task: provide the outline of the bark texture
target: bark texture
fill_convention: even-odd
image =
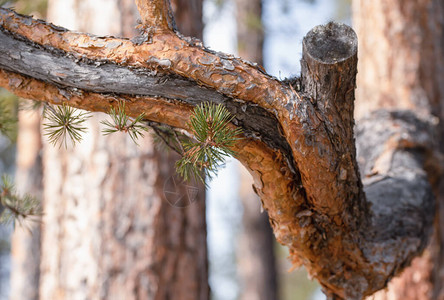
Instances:
[[[16,300],[24,299],[35,300],[39,299],[40,264],[41,246],[41,226],[40,222],[31,222],[26,228],[17,225],[12,236],[11,247],[12,256],[10,300]],[[40,112],[33,110],[21,110],[19,113],[19,122],[17,146],[16,171],[16,185],[19,192],[24,194],[28,193],[42,200],[42,144],[40,136]]]
[[[182,185],[175,175],[174,163],[178,158],[158,151],[149,135],[137,147],[127,135],[121,134],[103,137],[98,121],[106,116],[102,115],[89,120],[89,132],[85,137],[84,142],[69,150],[55,148],[51,145],[45,145],[45,209],[40,294],[43,299],[208,299],[205,215],[204,190],[200,184],[193,187]],[[120,27],[125,16],[119,13],[120,1],[92,2],[72,1],[54,1],[49,3],[53,10],[48,14],[51,19],[60,24],[74,12],[77,16],[71,25],[76,29],[99,33],[118,34],[129,31]],[[74,10],[67,9],[66,5],[74,5]],[[96,15],[100,18],[91,18],[87,14]],[[182,195],[189,195],[188,199],[182,199]]]
[[[433,199],[423,165],[432,149],[435,135],[432,122],[408,113],[371,115],[358,132],[363,136],[379,123],[378,117],[387,122],[387,130],[380,134],[388,140],[364,138],[377,144],[363,142],[359,151],[374,159],[358,171],[353,133],[353,108],[357,55],[357,37],[348,26],[332,23],[316,27],[308,33],[303,42],[302,78],[283,83],[269,76],[259,66],[231,56],[206,50],[199,42],[166,30],[163,22],[154,32],[147,28],[152,25],[142,16],[145,27],[141,35],[131,41],[112,37],[101,37],[72,32],[0,8],[0,46],[4,42],[31,46],[36,60],[50,53],[51,62],[63,57],[82,68],[86,65],[95,65],[94,70],[86,69],[94,86],[68,77],[72,69],[47,72],[42,65],[34,67],[29,74],[19,64],[27,55],[22,49],[12,53],[0,47],[0,84],[18,94],[50,102],[65,102],[70,105],[96,111],[107,111],[110,103],[125,99],[130,116],[146,112],[146,119],[189,130],[187,123],[191,106],[203,100],[200,93],[208,93],[207,101],[221,102],[219,97],[237,105],[239,112],[251,109],[247,119],[265,116],[264,120],[274,120],[274,130],[257,133],[246,125],[246,136],[232,148],[238,152],[237,158],[247,167],[254,179],[255,190],[261,198],[278,241],[289,247],[293,264],[304,264],[311,275],[319,280],[330,298],[360,299],[382,288],[424,249],[432,223]],[[118,83],[114,76],[130,76],[135,72],[154,88],[134,95],[127,90],[117,91],[108,82]],[[163,10],[164,1],[146,1],[151,10],[142,14]],[[386,158],[392,161],[385,169],[378,164]],[[232,125],[244,127],[243,120],[235,119]],[[120,69],[117,73],[99,73],[113,68]],[[187,91],[180,90],[187,83]]]
[[[239,235],[239,244],[237,248],[238,264],[238,272],[240,277],[241,283],[240,299],[249,300],[257,300],[278,299],[278,283],[275,254],[274,249],[274,237],[269,221],[268,214],[263,210],[259,197],[255,194],[251,188],[253,184],[252,178],[243,167],[240,171],[241,181],[239,193],[243,208],[242,223],[243,227]],[[251,1],[237,0],[236,5],[237,37],[237,47],[239,56],[247,60],[263,65],[263,48],[264,32],[262,26],[262,0],[257,0]]]
[[[361,117],[376,109],[401,110],[413,110],[418,116],[437,122],[439,133],[434,140],[435,153],[443,150],[444,87],[442,83],[444,79],[444,40],[443,36],[444,16],[444,6],[442,1],[427,0],[410,2],[400,1],[365,1],[355,0],[354,5],[354,23],[359,39],[359,63],[356,117]],[[411,266],[389,284],[389,288],[375,295],[370,299],[444,299],[444,293],[442,289],[443,249],[442,219],[443,211],[443,183],[440,177],[442,173],[442,160],[433,158],[434,154],[429,152],[429,175],[437,200],[438,213],[432,242],[421,258],[416,258]]]

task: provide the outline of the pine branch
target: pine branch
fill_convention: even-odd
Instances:
[[[0,223],[9,223],[15,221],[21,222],[32,217],[38,217],[42,215],[41,209],[40,202],[34,197],[28,194],[21,196],[17,193],[16,189],[9,176],[3,175],[1,179],[0,190]]]
[[[60,106],[45,105],[43,114],[47,122],[43,124],[44,128],[47,132],[45,134],[53,145],[59,144],[59,149],[64,144],[67,149],[68,138],[74,145],[82,140],[82,133],[86,133],[87,127],[84,127],[84,122],[92,115],[88,112],[79,111],[63,104]]]
[[[147,131],[147,128],[142,122],[145,116],[144,112],[134,119],[128,116],[125,111],[125,101],[119,101],[117,110],[112,106],[108,114],[111,118],[112,122],[106,120],[100,122],[107,127],[101,131],[106,135],[117,132],[123,132],[128,133],[130,137],[137,146],[137,139],[144,136],[142,131]]]
[[[206,183],[203,174],[210,179],[217,173],[217,168],[225,164],[226,157],[235,155],[234,151],[231,150],[242,131],[239,129],[230,129],[229,124],[233,118],[227,110],[221,104],[217,105],[206,102],[196,107],[190,120],[189,125],[196,140],[187,142],[183,145],[185,151],[182,158],[176,164],[177,172],[187,180],[192,177]]]

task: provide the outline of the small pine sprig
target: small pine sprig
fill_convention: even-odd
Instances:
[[[87,128],[84,126],[84,122],[92,115],[88,112],[79,111],[73,108],[68,106],[63,103],[61,106],[57,106],[45,105],[44,108],[43,115],[47,122],[43,124],[45,132],[45,134],[53,145],[59,144],[59,148],[64,144],[66,149],[68,144],[68,139],[71,140],[74,145],[82,140],[82,134],[86,132]]]
[[[137,139],[144,136],[143,132],[148,130],[146,126],[142,122],[145,116],[144,112],[135,118],[131,118],[126,114],[125,109],[125,102],[119,100],[117,110],[112,106],[108,114],[111,118],[112,122],[105,120],[100,122],[107,127],[102,130],[103,135],[108,135],[112,133],[119,132],[123,132],[128,133],[130,137],[137,146]]]
[[[7,224],[17,220],[17,221],[21,222],[24,220],[40,217],[42,214],[40,203],[36,198],[28,194],[26,194],[23,196],[18,195],[15,187],[10,177],[5,175],[3,175],[1,179],[0,188],[0,223],[5,223]]]
[[[190,120],[189,125],[196,140],[184,144],[184,151],[183,156],[176,164],[177,172],[186,180],[192,177],[205,183],[204,174],[210,179],[217,173],[217,168],[225,163],[225,158],[229,156],[235,156],[234,152],[231,148],[239,137],[242,132],[239,128],[233,129],[228,126],[233,118],[224,106],[206,102],[196,107]]]

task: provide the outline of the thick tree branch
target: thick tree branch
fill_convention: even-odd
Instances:
[[[110,37],[99,37],[86,34],[71,32],[65,29],[47,23],[43,21],[20,15],[9,10],[0,8],[0,24],[3,31],[7,30],[9,34],[44,47],[48,50],[52,49],[61,50],[79,60],[90,60],[94,63],[111,63],[128,67],[143,68],[161,74],[176,75],[193,81],[200,85],[215,89],[219,92],[227,96],[258,104],[263,107],[277,110],[281,106],[279,101],[289,102],[293,94],[288,87],[286,88],[276,79],[264,73],[258,66],[226,54],[213,52],[193,42],[179,37],[172,32],[155,34],[149,42],[143,42],[139,39],[133,42],[129,40]]]
[[[192,112],[192,106],[176,101],[158,98],[138,96],[96,93],[58,86],[0,69],[0,86],[5,87],[17,95],[24,98],[56,104],[65,103],[74,107],[97,112],[108,112],[111,105],[117,106],[118,101],[125,101],[128,115],[135,117],[144,111],[146,119],[186,130],[190,130],[187,125]],[[254,178],[256,191],[267,206],[273,210],[272,216],[277,223],[288,224],[296,212],[299,204],[304,201],[300,188],[300,182],[288,166],[288,161],[280,150],[274,150],[258,139],[245,138],[237,142],[233,149],[237,154],[236,158],[248,169]],[[287,230],[282,230],[277,238],[281,240],[289,240],[291,233]]]
[[[185,129],[192,106],[204,101],[224,103],[236,117],[234,125],[244,128],[247,138],[235,145],[239,160],[247,166],[255,179],[255,188],[268,212],[277,240],[289,247],[293,262],[304,264],[312,276],[316,277],[332,297],[359,299],[381,288],[423,249],[431,222],[427,217],[433,203],[422,164],[433,138],[433,126],[414,117],[398,119],[377,114],[358,130],[359,136],[366,136],[365,142],[360,150],[369,161],[359,174],[353,135],[353,105],[356,69],[356,36],[350,28],[333,23],[313,29],[304,40],[302,90],[297,92],[289,85],[272,78],[255,65],[227,55],[210,51],[194,41],[182,38],[162,25],[148,37],[144,34],[132,41],[110,37],[97,37],[70,31],[0,8],[0,76],[0,85],[24,97],[54,103],[62,103],[94,111],[105,111],[118,100],[125,100],[129,114],[136,115],[144,112],[147,119]],[[167,1],[138,1],[144,24],[151,26],[149,22],[162,23]],[[380,139],[371,139],[366,135],[379,120],[384,120],[386,134],[379,133]],[[380,167],[388,156],[391,163],[386,169]],[[415,130],[421,133],[421,140],[414,140]],[[417,189],[409,189],[413,181]]]

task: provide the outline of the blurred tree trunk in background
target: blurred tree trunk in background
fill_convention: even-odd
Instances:
[[[198,185],[198,189],[182,184],[176,184],[178,179],[174,169],[175,155],[156,149],[149,134],[136,146],[126,134],[103,136],[98,121],[107,117],[103,114],[89,119],[89,129],[82,142],[71,149],[59,149],[44,142],[43,168],[44,172],[44,191],[43,200],[44,212],[41,241],[40,272],[40,283],[33,282],[29,290],[39,291],[40,295],[31,298],[19,291],[12,291],[18,296],[12,299],[199,299],[208,300],[206,233],[204,190],[203,185]],[[133,0],[92,1],[72,0],[49,0],[48,16],[50,21],[69,28],[99,34],[108,34],[133,37],[137,13]],[[201,0],[183,3],[181,8],[196,11],[192,18],[186,20],[178,19],[178,23],[195,23],[196,32],[182,32],[187,35],[202,36]],[[178,193],[168,195],[165,191]],[[22,282],[21,287],[30,283]],[[182,195],[190,195],[186,200]],[[41,173],[35,177],[41,179]]]
[[[243,207],[243,214],[242,219],[243,229],[240,233],[238,251],[238,269],[241,282],[240,299],[247,300],[261,300],[278,299],[277,286],[277,278],[276,263],[274,249],[274,236],[268,219],[268,215],[265,211],[261,214],[261,209],[260,198],[253,192],[252,187],[253,182],[250,174],[243,167],[241,171],[240,197]],[[238,52],[239,56],[247,60],[263,65],[263,52],[264,32],[261,19],[262,13],[262,0],[236,0],[237,11],[237,34]]]
[[[39,299],[38,291],[39,283],[40,249],[40,228],[41,224],[37,222],[30,222],[23,226],[16,226],[12,237],[11,246],[12,256],[10,300],[20,299],[35,300]],[[28,109],[19,110],[19,123],[17,143],[16,172],[16,184],[17,188],[20,193],[29,193],[40,199],[42,196],[42,166],[41,155],[42,145],[40,131],[40,111]]]
[[[444,5],[443,0],[393,1],[378,0],[374,1],[355,0],[353,4],[353,16],[359,42],[359,56],[356,97],[356,115],[358,119],[370,111],[381,108],[394,109],[412,109],[419,115],[430,112],[439,120],[440,133],[439,150],[443,151],[444,115]],[[412,266],[406,269],[400,277],[391,281],[388,289],[380,292],[369,298],[374,299],[397,299],[401,300],[444,299],[444,213],[444,181],[439,178],[439,170],[434,170],[429,173],[437,196],[437,217],[434,236],[431,244],[421,257],[413,260]]]
[[[202,0],[171,0],[172,10],[173,8],[175,18],[179,31],[186,36],[190,36],[198,38],[202,40],[203,29],[202,14]]]
[[[18,191],[23,194],[28,193],[42,200],[42,191],[43,187],[42,182],[43,173],[42,168],[42,144],[40,131],[41,127],[41,110],[33,109],[33,102],[27,102],[18,113],[18,134],[16,148],[16,167],[15,180]],[[25,226],[16,226],[13,234],[11,238],[11,260],[10,289],[9,299],[14,300],[26,299],[27,300],[39,300],[39,291],[41,232],[41,223],[27,222]],[[44,17],[45,9],[46,4],[42,1],[37,1],[17,1],[14,8],[23,13],[31,13],[37,17]]]

